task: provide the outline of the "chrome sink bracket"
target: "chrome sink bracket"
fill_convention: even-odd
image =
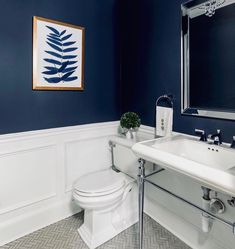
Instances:
[[[116,144],[111,141],[109,141],[110,150],[111,154],[111,161],[112,165],[111,166],[112,170],[114,170],[116,172],[120,172],[120,170],[115,166],[114,161],[114,151],[113,150],[116,146]]]
[[[150,180],[146,179],[144,179],[144,182],[146,182],[152,185],[158,189],[164,192],[177,199],[178,199],[187,204],[204,213],[213,219],[218,221],[232,228],[232,231],[235,236],[235,223],[233,223],[222,218],[217,216],[218,215],[213,214],[210,212],[206,210],[205,210],[199,206],[183,198],[176,194],[175,194],[168,190],[158,185]],[[139,248],[142,249],[142,247]]]
[[[166,169],[162,168],[160,169],[150,173],[147,175],[145,175],[145,178],[147,178],[155,174],[157,174],[165,170]]]
[[[138,249],[142,249],[143,247],[143,226],[144,202],[144,187],[145,169],[145,160],[140,158],[138,161],[139,163],[138,181],[139,197],[138,195],[139,213],[139,223],[138,225],[139,245]]]
[[[114,155],[113,148],[116,147],[116,144],[111,141],[109,141],[109,144],[111,153],[111,157],[112,167],[115,166],[114,163]]]
[[[162,172],[160,171],[166,170],[162,168],[151,173],[147,175],[145,175],[145,162],[147,162],[143,159],[141,157],[138,161],[139,163],[138,182],[138,190],[139,194],[138,196],[138,200],[139,210],[138,208],[139,216],[138,232],[139,238],[139,242],[138,249],[143,249],[143,228],[144,228],[143,224],[144,206],[144,191],[145,179],[150,176]]]

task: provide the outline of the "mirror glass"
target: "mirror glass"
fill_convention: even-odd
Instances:
[[[182,5],[182,28],[181,32],[182,44],[182,92],[181,96],[182,114],[190,115],[201,116],[229,119],[235,119],[235,0],[215,0],[203,1],[193,0]]]

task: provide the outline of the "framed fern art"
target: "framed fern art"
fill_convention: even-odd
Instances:
[[[34,16],[33,21],[33,90],[84,90],[84,35],[85,29],[81,27],[52,20]]]

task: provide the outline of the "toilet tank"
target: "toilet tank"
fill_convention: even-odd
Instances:
[[[132,151],[131,148],[136,142],[135,140],[131,140],[124,137],[117,136],[113,136],[110,140],[114,146],[113,149],[113,154],[114,164],[116,168],[125,173],[135,178],[137,178],[138,172],[138,165],[139,167],[138,158]],[[153,163],[146,162],[146,173],[153,170]]]

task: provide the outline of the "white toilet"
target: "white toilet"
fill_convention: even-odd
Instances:
[[[77,179],[74,185],[73,196],[75,203],[85,210],[83,225],[78,230],[79,234],[90,249],[93,249],[104,243],[138,221],[138,193],[136,180],[120,172],[118,173],[110,168],[108,169],[88,174]],[[135,155],[131,154],[132,159],[136,167],[136,160]],[[130,149],[125,148],[125,152],[131,153]],[[115,156],[115,149],[114,154]]]

